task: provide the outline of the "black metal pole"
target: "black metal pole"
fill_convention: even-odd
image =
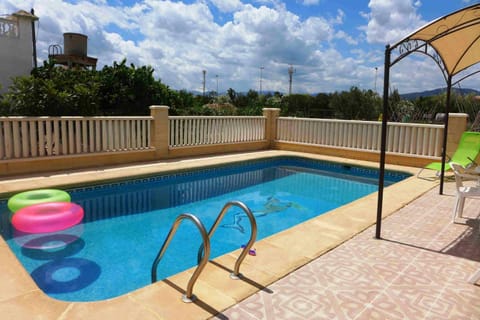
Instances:
[[[445,167],[446,159],[446,154],[447,142],[448,132],[449,112],[451,100],[451,94],[452,78],[449,74],[447,81],[446,103],[445,108],[444,131],[443,139],[442,154],[442,161],[440,177],[440,185],[439,194],[441,195],[443,194],[444,180]]]
[[[36,43],[35,24],[35,20],[32,18],[31,24],[32,32],[33,51],[33,64],[34,68],[37,68],[37,58]],[[31,11],[31,14],[34,15],[34,9],[32,7]]]
[[[387,45],[385,51],[384,76],[383,103],[383,108],[381,138],[380,164],[379,169],[378,196],[377,210],[376,227],[376,231],[375,238],[380,240],[381,236],[382,208],[383,206],[383,195],[384,183],[385,167],[386,145],[387,129],[388,113],[389,83],[390,61],[390,45]]]

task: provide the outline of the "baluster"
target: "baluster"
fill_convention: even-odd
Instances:
[[[407,154],[411,154],[410,149],[411,149],[412,137],[412,127],[408,126],[407,125],[404,129],[404,148],[403,152]]]
[[[365,147],[367,150],[371,150],[372,133],[372,129],[373,125],[371,124],[367,124],[365,128]]]
[[[87,121],[84,117],[81,121],[80,119],[81,127],[81,135],[82,139],[81,146],[81,152],[86,153],[88,152],[88,147],[89,143],[88,138],[88,132]]]
[[[114,119],[112,120],[113,132],[113,143],[113,150],[118,151],[120,150],[120,135],[119,124],[120,120],[118,119]],[[143,134],[143,129],[142,132]],[[143,146],[143,143],[142,144]]]
[[[199,134],[198,141],[200,145],[206,144],[204,130],[205,132],[205,119],[201,118],[199,118],[198,124],[198,128]]]
[[[178,146],[178,138],[179,140],[178,134],[179,130],[178,129],[178,119],[172,119],[171,123],[172,125],[173,135],[171,133],[171,138],[173,138],[173,141],[171,141],[171,145],[174,146]]]
[[[440,129],[436,129],[436,140],[435,138],[436,144],[435,142],[436,146],[435,155],[440,157],[443,146],[443,128],[438,128]]]
[[[4,119],[0,119],[0,160],[2,160],[6,158],[5,151],[5,140],[4,135],[5,125],[5,121]]]
[[[142,125],[141,120],[136,120],[136,138],[137,148],[142,148]]]
[[[126,146],[125,144],[126,149],[130,150],[132,149],[131,142],[131,132],[130,125],[132,120],[128,119],[125,122],[125,134],[126,142],[125,140]]]
[[[36,121],[32,120],[28,120],[29,126],[30,146],[30,154],[32,157],[36,157],[38,154],[38,145],[37,136],[36,125]]]
[[[88,126],[89,144],[89,150],[87,150],[91,153],[95,152],[95,143],[96,145],[95,136],[95,120],[92,118],[86,121],[88,121]]]
[[[37,130],[38,128],[38,144],[39,156],[45,156],[45,125],[44,121],[40,118],[45,118],[43,117],[39,118]]]
[[[67,155],[68,153],[69,139],[68,141],[68,122],[66,119],[62,118],[61,119],[61,135],[62,153],[63,155]]]
[[[429,153],[429,143],[428,143],[430,138],[429,136],[429,132],[425,130],[423,130],[422,135],[422,151],[423,155],[425,155]]]
[[[142,149],[145,149],[147,146],[147,125],[146,120],[140,120],[142,124]]]
[[[46,141],[45,145],[46,155],[51,156],[52,154],[52,147],[53,143],[52,136],[52,126],[51,121],[50,119],[46,119],[45,122],[45,129]]]
[[[15,119],[12,124],[13,138],[13,146],[14,156],[15,158],[19,158],[21,155],[21,141],[20,136],[21,136],[20,132],[20,128],[19,123],[17,119]]]
[[[392,125],[388,125],[387,138],[387,140],[386,151],[389,152],[393,151],[394,149],[393,143],[394,129]]]
[[[53,132],[53,139],[52,154],[57,156],[60,155],[60,138],[59,121],[61,121],[57,118],[52,118]]]
[[[113,132],[113,122],[112,120],[108,120],[106,121],[107,129],[107,137],[106,135],[107,141],[107,150],[105,151],[111,151],[114,149]],[[137,130],[137,134],[138,136],[138,131],[140,130]]]
[[[102,150],[102,129],[101,131],[102,124],[102,120],[96,118],[94,119],[95,133],[95,151],[98,152]]]
[[[108,120],[104,118],[101,120],[102,138],[102,150],[100,151],[107,151],[108,149]]]
[[[124,119],[120,119],[119,121],[118,119],[119,125],[119,136],[120,134],[119,149],[121,150],[125,150],[127,149],[126,145],[126,141],[125,137],[126,133],[125,128],[125,124],[126,120]]]
[[[187,134],[186,132],[187,128],[186,130],[187,122],[186,124],[187,119],[182,119],[181,123],[180,140],[181,140],[180,145],[182,146],[186,146],[186,138],[187,140],[186,134]]]
[[[73,133],[74,134],[75,146],[74,144],[74,149],[76,150],[73,152],[77,154],[82,152],[81,143],[82,139],[81,132],[81,120],[80,120],[76,118],[73,121],[74,127],[75,129]]]
[[[417,134],[419,127],[413,127],[411,128],[410,139],[411,143],[410,144],[410,148],[409,150],[410,154],[417,154],[417,147],[418,149],[417,142]]]
[[[12,122],[7,119],[4,124],[4,138],[5,144],[4,142],[5,148],[5,156],[8,160],[9,159],[13,158],[13,143],[12,126]]]
[[[19,120],[19,123],[21,135],[21,157],[29,157],[29,140],[28,127],[28,123],[24,121]]]

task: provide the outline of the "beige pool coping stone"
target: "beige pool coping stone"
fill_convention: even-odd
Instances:
[[[342,243],[375,223],[377,207],[377,192],[277,234],[261,240],[255,243],[257,256],[247,256],[240,270],[243,276],[241,280],[231,280],[230,276],[240,249],[210,261],[193,288],[197,300],[193,303],[183,303],[181,297],[193,272],[194,268],[116,298],[93,302],[71,302],[59,301],[49,297],[40,290],[9,248],[4,239],[0,238],[0,314],[7,319],[50,319],[54,320],[97,319],[207,319],[250,296],[259,290],[269,290],[267,286]],[[295,156],[377,168],[377,163],[296,152],[268,150],[264,151],[163,161],[124,166],[8,178],[0,182],[0,198],[5,198],[19,191],[52,187],[71,187],[117,180],[122,178],[144,176],[167,172],[175,172],[200,167],[221,165],[227,163],[281,156]],[[388,216],[437,185],[439,181],[432,181],[416,178],[417,168],[386,164],[386,169],[409,173],[413,176],[384,189],[383,216]]]

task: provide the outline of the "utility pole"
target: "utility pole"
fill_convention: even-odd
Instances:
[[[217,98],[219,94],[218,89],[219,91],[218,82],[218,77],[220,76],[216,75],[216,92]]]
[[[206,80],[206,70],[202,70],[203,76],[203,96],[205,96],[205,92]]]
[[[375,67],[375,81],[374,85],[375,93],[377,92],[377,77],[378,67]]]
[[[293,74],[295,71],[295,70],[291,64],[289,68],[288,67],[289,81],[289,95],[293,94],[292,93],[292,86],[293,78]]]
[[[33,53],[33,64],[34,68],[37,68],[37,56],[36,39],[35,24],[35,20],[32,19],[31,23],[32,33],[33,50],[32,55]],[[34,10],[32,7],[31,12],[31,13],[34,17]]]
[[[259,94],[262,95],[262,83],[263,71],[264,67],[262,65],[260,68],[260,83],[259,83],[260,85]]]

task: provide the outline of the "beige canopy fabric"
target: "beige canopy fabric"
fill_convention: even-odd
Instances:
[[[396,44],[392,46],[392,48],[404,46],[408,42],[410,45],[409,49],[405,48],[404,52],[411,51],[427,50],[427,45],[431,46],[436,52],[443,63],[446,75],[453,76],[466,69],[480,62],[480,3],[467,7],[438,19],[422,27]],[[415,43],[412,47],[412,42]]]
[[[473,5],[457,11],[436,20],[417,30],[393,46],[387,45],[385,52],[384,87],[383,94],[383,109],[379,174],[376,231],[375,238],[381,239],[381,229],[383,198],[387,130],[388,114],[388,103],[390,68],[405,57],[414,52],[422,53],[432,57],[442,70],[447,84],[447,93],[446,97],[444,135],[442,153],[442,168],[440,178],[440,194],[443,194],[444,171],[446,159],[446,152],[448,125],[448,117],[453,76],[473,66],[480,62],[480,3]],[[470,76],[479,73],[479,70],[471,72],[460,78],[457,83]],[[396,54],[396,58],[392,59],[392,54]]]

